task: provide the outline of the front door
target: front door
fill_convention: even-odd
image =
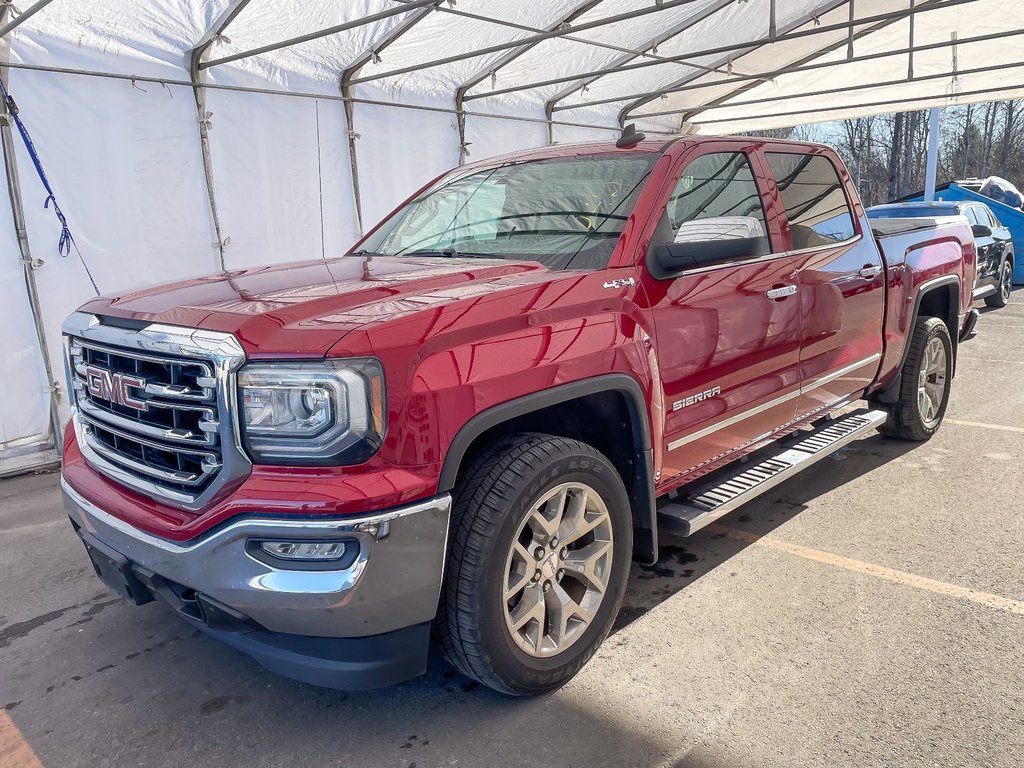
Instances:
[[[665,418],[661,486],[673,486],[696,469],[725,458],[793,420],[799,391],[798,352],[801,333],[794,262],[777,247],[750,159],[751,146],[738,142],[701,145],[679,159],[678,180],[673,182],[652,245],[662,242],[686,243],[744,237],[751,245],[750,253],[725,263],[701,266],[659,279],[650,267],[644,274],[644,287],[653,315],[657,346],[657,362],[664,392]]]
[[[986,285],[996,278],[999,265],[1000,249],[997,245],[995,238],[991,234],[984,237],[975,236],[975,241],[977,256],[977,278],[986,278]],[[988,217],[980,205],[969,205],[963,207],[963,212],[972,227],[979,226],[991,227]]]
[[[844,400],[858,398],[875,377],[882,355],[885,273],[880,253],[866,222],[856,216],[837,166],[827,155],[768,151],[764,155],[785,212],[784,238],[788,238],[797,271],[803,337],[800,353],[801,394],[798,411],[801,417],[829,409]]]

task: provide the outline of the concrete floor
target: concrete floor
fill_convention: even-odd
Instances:
[[[946,423],[933,441],[917,446],[874,437],[855,444],[691,539],[666,541],[659,566],[634,569],[619,626],[586,669],[562,691],[534,700],[514,700],[492,693],[435,662],[428,676],[391,689],[352,695],[305,686],[267,673],[248,658],[198,634],[156,604],[136,609],[114,599],[94,577],[61,509],[56,475],[24,477],[0,483],[0,767],[319,766],[671,766],[675,768],[833,766],[1013,766],[1024,765],[1024,507],[1024,296],[1008,308],[983,314],[978,337],[964,345]]]

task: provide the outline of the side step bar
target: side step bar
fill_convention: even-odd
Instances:
[[[712,480],[692,490],[684,497],[677,497],[673,502],[657,508],[661,519],[668,527],[685,536],[690,535],[853,441],[866,437],[886,421],[886,411],[863,409],[846,414],[817,428],[813,432],[798,434],[794,443],[754,465],[742,464],[715,474]]]
[[[992,285],[988,285],[979,288],[975,288],[972,295],[974,300],[978,300],[994,294],[997,292],[997,286]]]

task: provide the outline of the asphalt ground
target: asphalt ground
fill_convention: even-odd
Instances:
[[[963,346],[946,423],[928,444],[907,444],[876,437],[857,442],[694,537],[664,541],[658,566],[634,567],[625,606],[614,633],[579,676],[555,694],[530,700],[511,699],[491,692],[434,661],[427,676],[390,689],[354,694],[318,689],[275,676],[242,655],[194,631],[156,603],[138,609],[116,600],[95,578],[61,508],[56,474],[0,481],[0,768],[259,766],[546,766],[670,766],[678,768],[833,766],[1024,766],[1024,353],[1024,290],[1008,308],[983,313],[977,337]]]

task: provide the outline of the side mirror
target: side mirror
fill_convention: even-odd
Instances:
[[[984,238],[993,236],[992,230],[988,225],[976,224],[972,226],[972,231],[975,238]]]
[[[767,237],[744,237],[715,240],[667,243],[654,246],[654,261],[662,273],[654,277],[669,277],[689,269],[758,257],[769,253],[769,246]]]

